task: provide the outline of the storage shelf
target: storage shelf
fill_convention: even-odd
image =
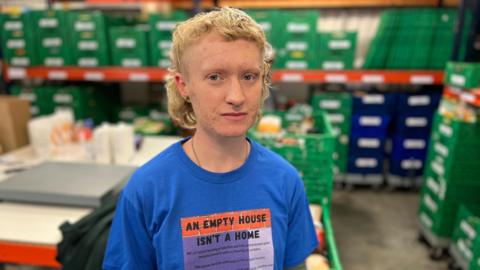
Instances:
[[[425,85],[442,84],[443,80],[443,71],[417,70],[354,70],[336,71],[314,70],[274,70],[272,77],[273,82],[328,83],[350,83],[373,84],[406,84]],[[163,82],[168,73],[167,69],[151,67],[134,68],[112,67],[87,68],[75,67],[45,67],[40,66],[27,68],[17,67],[6,67],[6,78],[10,80],[20,80],[34,78],[49,80],[70,81],[94,81],[98,82],[105,81],[115,82],[128,81],[151,82]]]

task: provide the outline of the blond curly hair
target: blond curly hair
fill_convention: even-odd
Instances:
[[[269,90],[271,73],[271,64],[273,55],[272,48],[267,41],[264,33],[258,24],[244,12],[238,9],[225,7],[206,13],[201,13],[177,25],[173,33],[173,45],[170,53],[171,65],[169,69],[169,73],[166,79],[166,86],[168,101],[168,111],[171,117],[181,126],[188,129],[195,129],[196,119],[191,103],[181,96],[175,84],[175,74],[185,72],[185,63],[184,54],[187,48],[195,43],[199,39],[206,34],[213,32],[220,34],[227,41],[233,41],[242,39],[254,42],[260,48],[263,59],[262,70],[262,78],[263,79],[261,104],[265,101],[269,94]],[[257,121],[261,114],[260,108],[257,117]]]

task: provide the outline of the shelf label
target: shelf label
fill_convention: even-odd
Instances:
[[[25,40],[21,39],[11,39],[7,41],[7,45],[6,47],[10,49],[20,49],[25,47]]]
[[[61,71],[51,70],[53,71],[49,71],[47,75],[48,79],[53,80],[63,80],[67,79],[68,75],[66,71]]]
[[[445,157],[447,157],[449,152],[447,147],[442,144],[438,142],[437,141],[434,145],[434,150],[439,154]]]
[[[148,74],[144,73],[133,73],[129,75],[129,81],[145,82],[150,80],[150,78]]]
[[[430,105],[430,97],[427,95],[420,95],[418,96],[413,96],[409,97],[407,102],[409,106],[425,106]]]
[[[333,109],[333,110],[341,108],[341,102],[338,100],[321,100],[319,103],[319,107],[323,109]]]
[[[55,18],[44,18],[39,20],[39,26],[42,28],[53,28],[58,27],[58,20]]]
[[[427,186],[434,194],[438,195],[440,190],[440,188],[438,184],[434,181],[432,177],[428,177],[427,180]]]
[[[434,83],[434,79],[433,76],[429,75],[412,75],[410,78],[410,82],[413,84],[432,84]]]
[[[438,206],[432,198],[428,194],[424,196],[423,203],[431,210],[436,213],[438,209]]]
[[[357,143],[359,147],[364,148],[376,149],[376,148],[380,147],[380,141],[379,139],[371,138],[360,138]]]
[[[12,64],[18,66],[28,66],[30,63],[30,59],[26,57],[12,57],[11,60]]]
[[[303,80],[303,75],[299,73],[286,73],[281,75],[281,81],[288,82],[302,82]]]
[[[379,83],[384,83],[385,79],[383,75],[379,75],[374,74],[370,75],[364,75],[361,77],[361,81],[365,83],[370,83],[374,84]]]
[[[334,41],[330,41],[328,44],[329,49],[340,50],[345,49],[349,49],[351,46],[351,42],[348,40],[332,40]]]
[[[330,112],[327,116],[328,120],[332,123],[343,123],[344,121],[345,116],[341,114],[331,113]]]
[[[160,21],[162,22],[158,22],[156,25],[157,30],[162,31],[172,31],[175,27],[177,23],[178,22],[172,21]]]
[[[95,58],[88,57],[78,58],[78,65],[81,67],[94,67],[98,66],[98,60],[99,59]]]
[[[472,228],[472,226],[464,220],[463,219],[460,225],[460,228],[466,233],[471,240],[474,240],[476,237],[476,232],[474,228]]]
[[[287,42],[286,46],[287,50],[292,51],[298,50],[303,51],[304,51],[308,49],[308,44],[305,42],[296,42],[290,41],[292,42]]]
[[[342,74],[327,74],[325,77],[325,81],[331,83],[343,83],[347,82],[347,76]]]
[[[84,80],[91,81],[102,81],[106,78],[105,77],[104,73],[100,72],[85,72],[84,76]]]
[[[377,159],[373,158],[359,158],[355,160],[355,165],[360,168],[373,168],[377,166],[378,164],[378,163]]]
[[[4,29],[8,31],[13,31],[22,30],[23,28],[23,23],[20,21],[6,21],[4,24]]]
[[[359,122],[361,126],[380,126],[382,123],[382,119],[381,117],[371,116],[362,116],[361,118],[360,116]]]
[[[322,68],[326,70],[340,70],[344,68],[344,63],[340,61],[326,61],[322,63]]]
[[[402,160],[401,164],[401,168],[405,170],[417,169],[421,169],[423,165],[423,162],[420,160],[406,159],[408,160]]]
[[[465,84],[465,77],[462,75],[456,74],[452,74],[450,77],[450,81],[454,84],[460,86],[464,86]]]
[[[362,102],[365,104],[383,104],[385,103],[385,99],[384,95],[367,95],[362,97]]]
[[[20,68],[12,67],[8,69],[8,77],[11,79],[25,79],[26,77],[26,72],[25,68]]]
[[[405,139],[403,145],[405,149],[424,149],[426,146],[426,141],[422,139]]]
[[[89,21],[87,22],[77,21],[74,26],[75,31],[79,32],[86,31],[94,31],[95,29],[95,25],[94,23]]]
[[[428,119],[424,117],[407,117],[405,122],[407,127],[426,127],[428,124]]]
[[[439,129],[440,133],[448,137],[452,137],[453,133],[453,131],[451,127],[442,123],[441,125],[440,123]]]

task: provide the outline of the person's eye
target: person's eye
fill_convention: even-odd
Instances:
[[[258,77],[258,75],[253,73],[248,73],[246,74],[245,74],[243,79],[247,81],[253,81],[257,79]]]
[[[220,74],[216,73],[212,74],[211,74],[207,76],[207,79],[211,81],[219,81],[221,78]]]

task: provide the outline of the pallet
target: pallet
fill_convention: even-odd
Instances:
[[[389,189],[398,189],[402,188],[411,189],[420,189],[423,181],[423,177],[419,176],[420,177],[407,178],[394,175],[388,175],[386,179],[386,184]]]
[[[384,182],[383,175],[373,174],[368,174],[364,175],[360,174],[346,174],[345,177],[345,185],[346,189],[352,189],[356,186],[369,186],[375,189],[380,189]]]

